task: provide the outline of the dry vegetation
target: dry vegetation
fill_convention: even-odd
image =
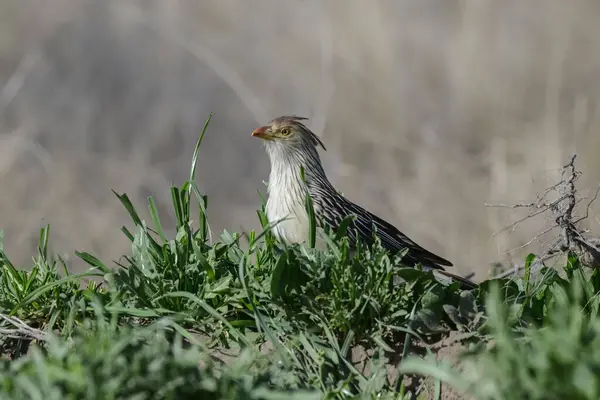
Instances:
[[[152,193],[161,209],[169,206],[168,183],[185,177],[189,152],[209,110],[216,114],[201,157],[198,184],[211,195],[210,216],[214,230],[257,228],[254,212],[260,202],[255,192],[267,175],[268,163],[261,147],[248,136],[254,126],[280,114],[295,113],[311,117],[311,127],[324,138],[329,150],[323,156],[331,179],[345,194],[392,221],[423,244],[455,261],[459,272],[476,271],[478,280],[488,276],[492,261],[518,262],[539,243],[510,255],[503,253],[527,241],[544,227],[532,221],[513,233],[492,234],[510,223],[504,210],[485,208],[484,202],[525,202],[556,179],[565,160],[576,150],[584,176],[581,187],[593,187],[600,179],[600,166],[596,152],[600,145],[600,57],[596,39],[600,34],[598,1],[518,0],[347,1],[342,4],[307,1],[281,4],[273,1],[111,1],[53,0],[51,8],[32,0],[0,0],[0,226],[5,230],[5,246],[19,264],[28,260],[37,240],[35,233],[45,222],[52,224],[56,251],[89,250],[111,260],[129,248],[126,240],[112,234],[125,216],[109,190],[127,191],[136,204]],[[588,228],[600,231],[593,209]]]

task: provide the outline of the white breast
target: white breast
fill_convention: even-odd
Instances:
[[[299,173],[289,168],[278,168],[271,171],[268,188],[268,198],[266,207],[267,217],[270,223],[284,219],[275,226],[272,231],[276,237],[285,242],[290,243],[300,243],[307,240],[309,223],[305,205],[306,187],[299,177]]]

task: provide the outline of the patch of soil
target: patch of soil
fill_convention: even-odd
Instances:
[[[425,356],[427,346],[436,356],[436,360],[439,362],[443,360],[452,364],[458,371],[462,371],[462,367],[459,360],[460,356],[467,348],[461,342],[473,335],[453,331],[443,337],[443,339],[434,344],[424,342],[415,340],[411,344],[411,355]],[[404,375],[403,380],[406,389],[413,393],[413,398],[422,400],[435,398],[435,382],[432,378],[413,375]],[[366,348],[359,344],[351,349],[351,361],[357,370],[367,377],[370,373],[371,365],[371,360],[374,354],[374,350]],[[395,382],[398,378],[397,366],[401,360],[402,344],[397,347],[397,352],[393,354],[386,354],[390,361],[386,366],[388,382]],[[447,384],[442,382],[441,389],[441,399],[454,400],[470,400],[475,398],[460,392],[453,387]]]
[[[439,341],[432,343],[427,343],[415,340],[411,342],[411,355],[425,356],[427,346],[436,356],[437,361],[449,361],[458,371],[462,371],[460,356],[467,348],[461,343],[473,335],[454,331],[444,335]],[[404,375],[403,380],[406,389],[413,394],[413,399],[423,400],[428,399],[434,399],[435,391],[435,382],[433,378],[410,375]],[[375,350],[362,344],[358,344],[350,349],[349,359],[356,369],[365,376],[370,376],[372,367],[372,360],[376,356]],[[397,365],[400,363],[403,343],[392,347],[397,350],[393,353],[387,353],[388,362],[386,368],[388,382],[395,383],[398,377]],[[215,359],[228,364],[236,359],[239,355],[239,351],[231,349],[226,349],[218,346],[213,348],[211,356]],[[441,387],[441,399],[454,400],[472,400],[474,397],[461,393],[451,386],[442,382]],[[265,342],[260,347],[260,353],[269,355],[275,349],[270,342]]]

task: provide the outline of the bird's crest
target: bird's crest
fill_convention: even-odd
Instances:
[[[304,125],[301,121],[308,120],[308,118],[294,115],[289,116],[282,116],[275,119],[270,123],[276,123],[278,124],[287,123],[298,126],[308,138],[315,147],[320,146],[326,151],[326,149],[323,143],[317,135]]]

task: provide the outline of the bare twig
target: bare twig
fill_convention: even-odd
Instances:
[[[589,216],[589,210],[591,206],[597,199],[600,192],[600,184],[596,189],[596,190],[593,196],[588,203],[586,207],[586,211],[584,216],[576,220],[574,223],[578,223],[583,220],[587,219]]]
[[[536,240],[556,227],[558,225],[554,225],[550,227],[537,234],[532,238],[524,244],[511,249],[505,252],[500,254],[501,256],[511,254],[517,251],[525,248],[535,241]]]
[[[495,203],[496,204],[487,203],[486,201],[485,206],[493,208],[540,208],[544,206],[543,204],[532,203],[528,203],[506,204],[501,204]]]
[[[588,238],[584,235],[587,231],[578,226],[579,222],[588,218],[591,205],[597,198],[600,191],[600,185],[596,190],[594,195],[587,204],[585,215],[579,218],[574,217],[577,205],[582,201],[578,197],[578,192],[574,184],[581,174],[575,167],[576,155],[573,155],[567,164],[563,166],[560,181],[544,190],[537,198],[535,202],[512,204],[485,204],[490,207],[513,208],[528,208],[530,211],[528,215],[503,228],[494,235],[509,229],[513,231],[524,221],[549,211],[552,215],[554,222],[550,227],[546,228],[524,244],[504,253],[509,254],[528,246],[556,228],[561,229],[552,244],[535,261],[536,267],[541,266],[544,261],[564,252],[571,252],[577,254],[581,262],[585,265],[593,267],[600,267],[600,239]],[[524,264],[515,266],[509,270],[495,276],[495,278],[505,278],[509,276],[518,274],[524,268]],[[552,192],[557,192],[559,196],[556,200],[549,202],[544,199]]]
[[[501,279],[509,277],[518,275],[521,271],[525,269],[525,264],[524,263],[520,264],[516,264],[511,268],[505,271],[494,276],[493,279]],[[551,252],[537,259],[533,263],[532,267],[534,268],[540,265],[545,261],[555,255],[555,253]]]
[[[543,213],[554,208],[561,202],[569,198],[566,195],[550,203],[543,203],[517,204],[516,206],[512,207],[509,205],[489,205],[486,203],[487,206],[493,207],[519,208],[527,207],[537,209],[533,212],[531,212],[526,216],[516,221],[510,225],[501,229],[493,234],[495,236],[509,229],[513,232],[515,231],[519,224],[527,220]]]
[[[17,317],[13,317],[0,313],[0,319],[4,320],[15,328],[6,328],[0,325],[0,335],[7,337],[18,339],[28,338],[35,339],[39,341],[47,341],[47,333],[38,329],[31,327]]]

